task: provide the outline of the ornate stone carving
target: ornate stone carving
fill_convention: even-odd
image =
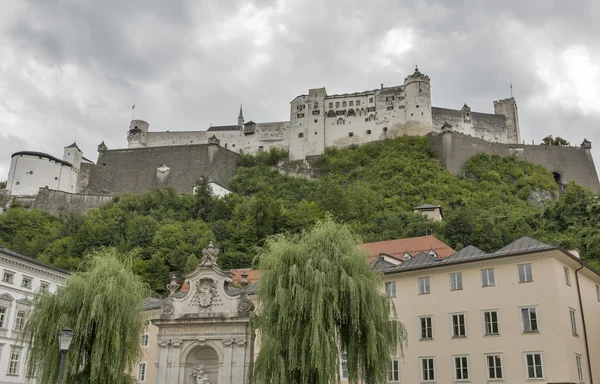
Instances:
[[[176,292],[176,290],[181,286],[177,283],[177,279],[175,275],[173,275],[171,279],[171,283],[166,286],[170,293],[169,296],[173,296]]]
[[[197,305],[202,309],[209,309],[216,304],[220,304],[221,300],[218,294],[217,286],[217,282],[211,278],[203,278],[196,281],[195,286],[195,292],[193,297],[191,301],[193,305]]]
[[[236,339],[235,341],[236,345],[241,346],[242,346],[246,345],[247,341],[247,339],[245,338],[239,338],[241,339]]]
[[[201,261],[200,266],[210,266],[217,265],[218,256],[220,252],[218,248],[214,247],[214,246],[211,240],[208,246],[208,247],[202,250],[203,257]]]
[[[167,304],[163,306],[163,313],[170,315],[174,313],[174,306],[171,304]]]
[[[238,312],[247,313],[247,312],[251,312],[254,308],[254,303],[249,299],[241,299],[238,304],[237,308]]]
[[[230,338],[228,338],[223,340],[223,345],[226,347],[231,347],[233,345],[234,341],[234,339]]]
[[[201,364],[194,368],[192,376],[193,377],[195,378],[195,383],[198,384],[210,384],[210,377],[204,371],[204,365]]]
[[[242,273],[242,278],[239,282],[241,289],[240,296],[240,300],[237,307],[238,312],[245,313],[250,312],[254,310],[254,303],[248,298],[247,289],[250,284],[249,280],[247,279],[248,275],[246,272]]]
[[[161,347],[166,347],[170,346],[175,347],[180,347],[182,343],[183,342],[179,339],[168,339],[170,340],[163,339],[159,339],[158,341],[158,345]]]
[[[163,164],[158,167],[157,166],[156,176],[157,184],[160,185],[165,184],[168,182],[170,174],[170,166],[167,165],[163,163]]]

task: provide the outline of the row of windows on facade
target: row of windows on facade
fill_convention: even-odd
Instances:
[[[526,369],[526,379],[544,379],[544,373],[543,354],[540,352],[524,352],[524,362]],[[504,381],[505,379],[503,360],[503,355],[500,353],[485,354],[486,374],[488,380],[495,380]],[[454,381],[471,381],[469,355],[461,355],[459,356],[452,356]],[[422,382],[434,382],[437,378],[436,368],[435,365],[436,359],[433,355],[432,357],[420,357],[419,368]],[[395,358],[391,360],[388,372],[388,382],[400,382],[400,360]],[[580,382],[584,382],[583,365],[581,354],[575,354],[577,374]],[[340,374],[342,379],[348,379],[348,368],[346,356],[342,356],[340,366],[341,370]]]
[[[18,331],[22,331],[27,313],[27,311],[22,309],[17,309],[13,330]],[[0,329],[6,328],[8,324],[9,307],[5,306],[0,306]]]
[[[15,272],[5,271],[4,272],[2,280],[5,283],[14,284],[14,280]],[[21,287],[23,288],[30,289],[32,288],[32,284],[33,278],[27,276],[23,276],[21,282]],[[49,289],[49,284],[44,282],[41,282],[40,289],[45,290]]]
[[[521,331],[524,333],[540,333],[538,310],[538,306],[528,306],[519,308],[521,319]],[[483,336],[500,336],[500,331],[499,310],[482,310]],[[451,338],[463,338],[467,337],[467,328],[466,313],[450,313],[451,329]],[[419,339],[422,341],[428,341],[433,340],[434,336],[433,316],[429,315],[419,316]],[[569,313],[572,335],[578,337],[578,323],[575,309],[569,307]]]
[[[531,264],[517,264],[519,283],[527,283],[533,281],[532,270]],[[490,287],[495,286],[495,281],[494,268],[481,269],[481,283],[482,287]],[[450,291],[463,290],[463,285],[462,272],[456,272],[454,273],[450,273]],[[429,276],[427,276],[418,278],[418,294],[427,294],[431,293]],[[394,281],[385,283],[386,294],[390,297],[396,297],[396,282]],[[571,282],[570,269],[564,265],[564,276],[566,285],[571,286]],[[597,298],[600,303],[600,286],[596,285]]]
[[[388,129],[387,127],[383,127],[381,131],[385,133],[389,130]],[[372,134],[372,130],[366,130],[366,135],[368,135]],[[304,137],[304,133],[299,133],[298,136],[298,138],[302,138]],[[354,136],[353,132],[348,132],[348,137],[352,137]],[[317,135],[319,134],[315,130],[314,134]]]

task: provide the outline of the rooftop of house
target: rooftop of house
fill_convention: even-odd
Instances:
[[[424,236],[401,239],[367,243],[362,244],[367,253],[369,262],[373,262],[380,254],[385,254],[401,260],[406,252],[411,256],[415,256],[420,253],[427,253],[432,250],[435,252],[438,258],[442,259],[455,253],[456,251],[446,244],[432,235]]]
[[[0,254],[4,254],[15,258],[21,261],[43,267],[54,271],[66,276],[69,273],[66,271],[49,265],[23,255],[0,246]]]

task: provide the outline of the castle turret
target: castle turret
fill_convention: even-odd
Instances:
[[[72,164],[75,169],[79,169],[80,167],[83,156],[83,152],[81,150],[77,145],[75,141],[71,145],[64,147],[63,156],[63,160],[68,162]]]
[[[238,125],[242,130],[244,122],[244,121],[242,105],[240,105],[240,109],[238,119]]]
[[[432,112],[431,105],[430,82],[429,76],[422,74],[416,66],[414,73],[405,78],[404,83],[405,96],[406,132],[409,135],[427,135],[432,129]]]
[[[146,121],[140,120],[132,120],[130,124],[127,138],[128,140],[128,148],[139,148],[147,146],[147,137],[149,129],[149,125]]]
[[[507,133],[508,143],[512,143],[519,144],[521,141],[519,124],[518,115],[518,108],[515,99],[512,97],[502,100],[494,101],[494,108],[495,114],[500,115],[504,115],[506,119],[506,127]]]

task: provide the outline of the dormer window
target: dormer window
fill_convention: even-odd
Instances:
[[[407,252],[405,252],[402,258],[403,261],[406,261],[411,259],[411,255]]]
[[[432,256],[436,258],[438,257],[437,253],[433,250],[431,249],[428,253],[428,255]]]

